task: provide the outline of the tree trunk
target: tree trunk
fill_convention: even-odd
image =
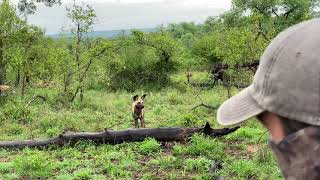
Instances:
[[[232,96],[231,92],[231,88],[230,81],[227,81],[227,86],[228,98],[231,98]]]
[[[80,93],[81,101],[83,100],[83,86],[82,86],[84,79],[85,78],[88,71],[93,61],[93,59],[90,59],[87,65],[86,64],[86,68],[79,80],[79,84],[73,96],[70,101],[72,103],[75,99],[77,95],[79,92],[80,90],[81,95]]]
[[[84,98],[83,87],[81,87],[80,92],[80,101],[82,102]]]
[[[77,71],[79,72],[78,81],[80,89],[80,97],[81,97],[80,100],[81,102],[83,99],[83,92],[82,83],[80,69],[80,44],[82,40],[81,37],[82,37],[80,29],[80,24],[78,24],[77,27],[77,42],[76,53],[77,69],[78,67]],[[77,95],[79,91],[79,90],[76,90],[76,92],[75,96],[77,96]]]
[[[117,144],[127,142],[137,142],[142,141],[147,138],[154,138],[159,141],[178,141],[183,142],[187,141],[189,136],[195,133],[202,133],[213,138],[223,136],[236,131],[239,127],[228,129],[229,128],[221,129],[212,129],[208,122],[204,128],[175,128],[171,127],[167,128],[161,128],[139,129],[130,129],[119,131],[107,130],[103,132],[97,133],[91,133],[87,132],[79,133],[69,133],[61,134],[57,137],[44,140],[37,140],[15,141],[6,141],[0,142],[0,148],[27,148],[25,147],[34,148],[45,148],[52,145],[62,146],[67,144],[73,145],[77,143],[82,140],[89,140],[94,142],[98,144]]]
[[[3,57],[2,51],[0,50],[0,85],[4,85],[6,81],[6,70],[5,63]],[[1,49],[1,45],[0,48]]]
[[[0,85],[4,85],[6,81],[6,72],[5,61],[3,51],[3,43],[0,38]]]
[[[22,80],[21,92],[21,96],[24,97],[25,93],[26,85],[26,73],[24,73]]]
[[[0,85],[4,85],[6,81],[6,69],[4,64],[2,62],[1,64],[1,59],[0,62]]]
[[[16,74],[15,87],[18,87],[20,83],[20,70],[18,67]]]

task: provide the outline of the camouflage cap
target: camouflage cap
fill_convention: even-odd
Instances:
[[[230,125],[239,123],[266,111],[272,112],[284,117],[306,123],[320,126],[320,19],[313,19],[293,26],[279,34],[270,44],[265,51],[261,58],[259,67],[255,75],[252,85],[242,91],[237,95],[231,98],[222,104],[218,110],[217,115],[218,122],[223,125]]]

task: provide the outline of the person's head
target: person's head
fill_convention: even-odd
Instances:
[[[271,143],[276,142],[272,147],[277,156],[286,178],[289,174],[300,172],[292,170],[288,173],[292,164],[306,165],[306,161],[302,160],[297,154],[301,149],[295,151],[294,155],[302,163],[292,162],[297,160],[293,158],[292,153],[286,160],[290,159],[289,162],[283,160],[284,155],[288,148],[299,147],[303,148],[302,143],[304,146],[317,144],[317,148],[311,148],[307,151],[316,151],[320,156],[320,138],[316,141],[315,128],[320,130],[320,29],[320,19],[314,19],[293,26],[282,32],[273,40],[265,51],[260,60],[260,64],[254,78],[252,85],[245,89],[235,96],[223,103],[218,110],[217,115],[218,122],[223,125],[231,125],[239,123],[256,116],[269,131],[271,135]],[[289,146],[292,141],[299,144],[292,147]],[[285,146],[279,145],[284,141]],[[306,156],[305,159],[310,160]],[[307,152],[312,154],[314,152]],[[318,166],[320,167],[320,160]]]

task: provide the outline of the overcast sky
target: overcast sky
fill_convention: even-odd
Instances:
[[[155,27],[159,25],[164,24],[186,21],[192,21],[198,23],[202,22],[209,16],[215,16],[227,10],[231,7],[231,0],[85,0],[78,0],[79,3],[92,5],[96,11],[97,15],[97,22],[93,29],[97,31],[102,30],[112,30],[138,28],[146,28]],[[61,32],[61,27],[68,28],[69,23],[66,17],[65,7],[71,5],[72,0],[62,0],[63,4],[60,6],[56,6],[50,8],[40,4],[35,15],[29,16],[29,21],[46,29],[46,34],[55,34]]]

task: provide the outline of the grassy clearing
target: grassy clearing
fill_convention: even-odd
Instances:
[[[200,135],[194,135],[186,144],[172,143],[168,149],[153,139],[148,139],[143,142],[96,146],[90,142],[81,142],[74,147],[52,148],[41,150],[28,149],[18,150],[0,150],[0,179],[118,179],[213,179],[221,176],[227,179],[281,179],[280,173],[275,160],[267,144],[267,137],[262,128],[255,120],[245,124],[237,132],[221,138],[213,139],[207,138]],[[147,93],[146,102],[146,127],[183,126],[203,126],[208,120],[214,128],[220,128],[215,119],[216,111],[207,109],[201,107],[191,112],[192,107],[201,102],[194,96],[199,92],[198,88],[189,87],[181,83],[172,88],[168,88],[158,91],[140,91],[135,93],[98,91],[92,90],[86,92],[84,102],[77,102],[69,108],[55,107],[51,105],[55,91],[47,89],[38,89],[30,90],[29,96],[21,100],[11,96],[7,104],[1,106],[0,113],[0,140],[15,140],[39,138],[43,138],[55,136],[64,131],[101,131],[105,128],[122,129],[133,127],[133,122],[130,111],[131,105],[131,97],[136,94]],[[227,92],[224,87],[217,86],[213,89],[202,91],[201,97],[208,105],[219,106],[227,97]],[[24,106],[34,93],[45,95],[49,99],[47,103],[35,103],[28,107]],[[184,82],[183,75],[176,75],[171,78],[176,82]],[[205,80],[204,76],[200,73],[193,76],[198,81]],[[233,88],[233,95],[237,90]]]

